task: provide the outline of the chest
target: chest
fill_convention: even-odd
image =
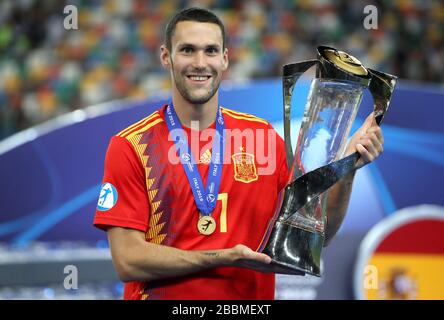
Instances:
[[[209,237],[200,235],[197,228],[199,217],[199,212],[192,189],[192,184],[181,161],[176,147],[173,142],[159,144],[152,144],[147,151],[147,191],[151,198],[151,219],[160,213],[162,217],[157,223],[166,223],[169,244],[185,249],[218,248],[243,243],[255,246],[260,240],[274,212],[278,191],[278,175],[275,160],[265,159],[264,155],[256,148],[249,149],[245,144],[226,144],[221,170],[219,190],[215,198],[216,206],[211,214],[217,225],[215,232]],[[212,145],[207,141],[199,141],[196,147],[192,149],[191,156],[194,158],[196,177],[201,178],[205,193],[213,167],[211,163],[212,153]]]

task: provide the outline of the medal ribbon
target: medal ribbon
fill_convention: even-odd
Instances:
[[[220,107],[218,107],[216,122],[216,129],[212,144],[212,155],[207,180],[207,188],[205,189],[193,155],[190,148],[186,134],[174,109],[172,103],[167,106],[166,113],[166,120],[170,135],[175,143],[181,162],[187,176],[197,207],[202,214],[210,216],[216,205],[222,172],[222,165],[224,149],[224,143],[225,139],[224,134],[225,129],[223,116]]]

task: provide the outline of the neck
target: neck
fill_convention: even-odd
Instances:
[[[203,104],[194,104],[187,101],[179,94],[173,94],[172,99],[175,111],[182,125],[191,128],[191,121],[197,121],[199,125],[199,131],[207,128],[215,121],[217,113],[218,107],[218,100],[217,93],[207,102]]]

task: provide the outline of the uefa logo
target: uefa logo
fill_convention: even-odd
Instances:
[[[212,203],[213,202],[215,201],[215,198],[214,194],[210,193],[209,193],[206,198],[208,202]]]
[[[181,158],[183,162],[188,163],[191,161],[191,157],[190,154],[186,153],[185,153],[181,155]]]

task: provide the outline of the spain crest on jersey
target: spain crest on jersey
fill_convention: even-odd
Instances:
[[[244,152],[239,153],[232,154],[233,163],[234,161],[234,179],[241,182],[248,183],[258,180],[258,176],[256,171],[256,167],[254,159],[254,155]]]

